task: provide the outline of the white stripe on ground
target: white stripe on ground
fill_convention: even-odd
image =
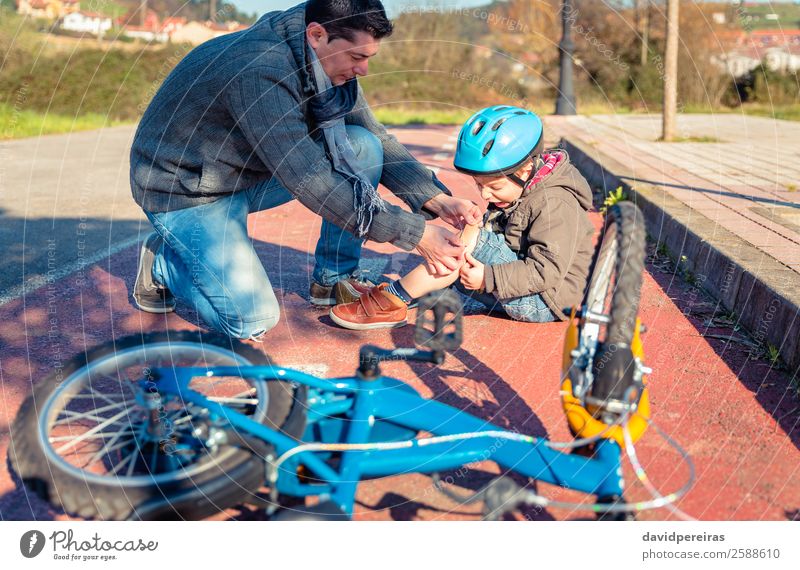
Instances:
[[[439,167],[428,167],[430,171],[434,174],[438,174],[441,168]]]
[[[432,159],[436,161],[443,161],[448,159],[450,155],[449,153],[438,153],[434,155],[433,155]]]
[[[447,150],[451,151],[455,149],[455,144],[453,143],[447,143],[442,145],[443,150]]]
[[[105,258],[115,254],[142,241],[144,238],[140,236],[135,236],[111,246],[108,250],[99,251],[92,255],[69,264],[55,271],[51,274],[33,277],[21,285],[10,288],[0,292],[0,307],[17,299],[31,294],[46,285],[53,283],[66,277],[88,266],[96,263]]]
[[[281,365],[282,367],[299,371],[311,375],[326,378],[329,371],[329,366],[323,363],[303,363],[301,364],[293,364]]]

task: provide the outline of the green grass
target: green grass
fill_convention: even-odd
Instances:
[[[688,114],[740,114],[766,117],[784,120],[795,121],[800,121],[800,105],[770,105],[758,103],[745,103],[738,107],[726,107],[722,106],[714,108],[706,105],[688,105],[682,108],[682,112]]]
[[[761,116],[778,119],[793,121],[800,121],[800,105],[779,105],[772,106],[764,104],[757,104],[746,104],[741,107],[744,113],[750,115]]]
[[[767,359],[773,367],[780,367],[780,353],[779,349],[775,346],[767,342],[765,349],[765,355]]]
[[[609,193],[606,197],[604,201],[603,205],[600,209],[600,213],[605,215],[609,208],[615,204],[624,201],[628,200],[628,196],[623,190],[622,186],[618,186],[616,190]]]
[[[5,104],[0,104],[0,140],[4,140],[31,137],[47,134],[56,134],[95,129],[129,123],[125,121],[110,120],[104,115],[92,113],[75,117],[50,113],[46,115],[35,111],[27,110],[19,110],[12,106]]]
[[[479,109],[479,107],[463,109],[446,110],[428,109],[416,109],[405,107],[385,106],[376,106],[372,109],[377,119],[385,125],[441,124],[461,125],[475,112]],[[578,101],[578,113],[587,115],[600,114],[627,114],[631,112],[630,108],[614,106],[606,102],[594,101],[582,102]],[[540,99],[530,110],[542,116],[553,114],[556,102],[546,99]]]
[[[76,117],[64,114],[38,112],[30,110],[17,110],[11,105],[0,103],[0,140],[30,137],[45,134],[54,134],[74,132],[132,123],[132,120],[109,119],[106,115],[95,113],[81,114]],[[477,109],[459,110],[433,110],[387,107],[372,109],[379,121],[391,126],[441,124],[450,125],[461,125]],[[579,107],[581,114],[629,113],[629,110],[622,110],[598,104],[592,104]],[[686,142],[717,143],[722,141],[712,136],[678,138],[673,142]],[[764,110],[750,106],[743,106],[747,114],[766,116],[774,116]],[[793,117],[789,120],[800,120],[800,109],[787,109]],[[553,111],[543,104],[541,109],[535,110],[545,116]],[[796,185],[789,185],[788,191],[793,192],[797,190]],[[737,111],[725,109],[712,111],[716,113]],[[775,118],[789,118],[778,113]],[[712,112],[707,109],[701,112]]]
[[[681,137],[675,138],[672,142],[683,142],[706,143],[718,143],[723,141],[714,137],[708,136],[691,136],[687,137]]]
[[[744,11],[745,19],[740,19],[740,23],[747,25],[753,29],[775,29],[779,28],[786,29],[794,28],[800,25],[800,6],[794,4],[771,2],[773,3],[756,4],[747,6]],[[779,20],[767,20],[766,15],[773,12],[779,16]],[[747,19],[748,15],[752,19]]]
[[[469,110],[416,110],[404,108],[384,107],[373,108],[374,114],[379,121],[386,125],[440,124],[459,125],[472,115],[473,111]]]

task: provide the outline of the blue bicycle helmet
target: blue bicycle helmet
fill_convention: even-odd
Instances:
[[[543,125],[541,119],[535,114],[522,108],[511,106],[492,106],[481,110],[472,116],[464,125],[459,133],[454,162],[455,169],[473,175],[485,175],[498,174],[511,175],[531,156],[541,149],[543,134]]]

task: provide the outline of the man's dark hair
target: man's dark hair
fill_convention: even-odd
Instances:
[[[309,0],[306,4],[305,21],[307,25],[315,21],[323,26],[328,34],[330,40],[341,38],[352,42],[355,38],[355,32],[360,31],[366,32],[376,39],[381,39],[390,36],[394,28],[391,21],[387,18],[383,4],[378,0]]]

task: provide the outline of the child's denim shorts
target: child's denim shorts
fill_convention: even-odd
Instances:
[[[466,290],[458,279],[455,284],[458,290],[487,306],[490,310],[504,313],[515,320],[530,322],[551,322],[557,319],[548,307],[540,294],[533,294],[521,297],[506,299],[501,299],[492,294]],[[475,259],[487,265],[494,265],[512,262],[519,260],[518,254],[508,247],[502,234],[498,234],[485,230],[481,230],[477,239],[475,248],[472,254]]]

